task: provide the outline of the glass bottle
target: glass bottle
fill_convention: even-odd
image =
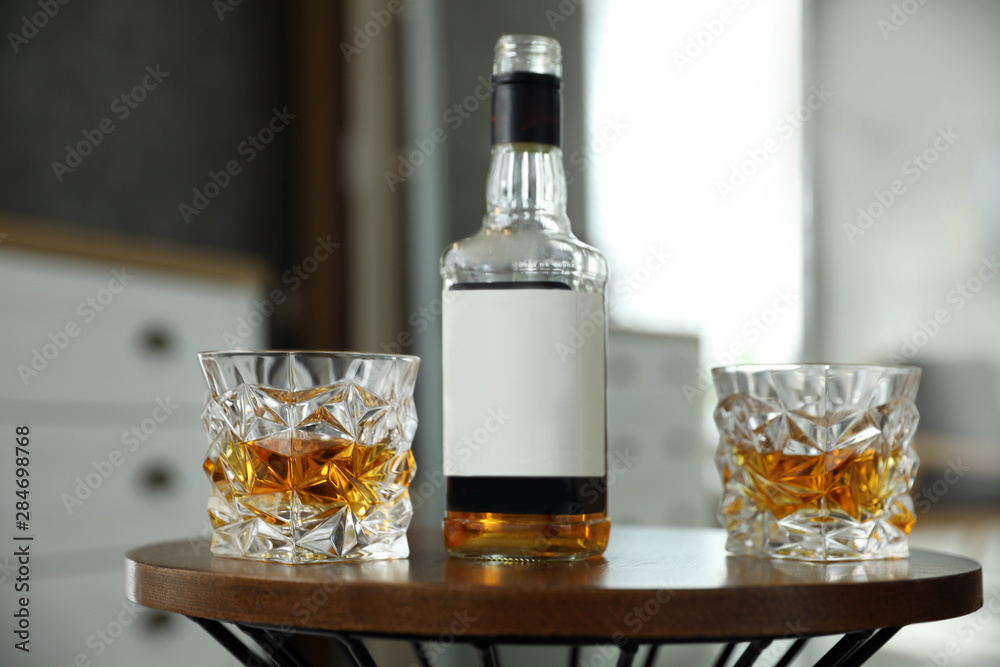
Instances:
[[[495,559],[578,559],[598,555],[606,548],[611,524],[607,517],[605,344],[607,264],[601,253],[574,237],[566,211],[566,184],[561,147],[561,51],[558,41],[543,36],[505,35],[496,44],[493,72],[492,155],[487,181],[487,209],[479,232],[446,248],[441,261],[443,284],[444,454],[448,504],[443,529],[446,548],[452,556]]]

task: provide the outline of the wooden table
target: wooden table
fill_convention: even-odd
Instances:
[[[362,667],[375,665],[362,641],[365,636],[411,640],[421,664],[426,664],[423,641],[466,641],[478,647],[484,665],[496,665],[497,643],[614,644],[620,649],[618,665],[632,665],[638,646],[672,643],[718,642],[727,644],[718,664],[724,664],[737,642],[750,642],[735,665],[751,665],[773,639],[795,638],[779,666],[789,663],[811,636],[845,634],[817,666],[861,665],[904,625],[958,617],[982,606],[982,575],[979,563],[963,558],[914,549],[909,559],[823,564],[728,555],[723,530],[615,526],[605,557],[572,563],[490,563],[447,558],[438,533],[410,531],[411,557],[405,560],[292,566],[212,557],[206,540],[179,541],[137,548],[126,555],[127,598],[141,605],[191,616],[246,664],[261,664],[219,621],[231,621],[265,648],[278,667],[304,665],[284,639],[292,633],[316,633],[336,636]]]

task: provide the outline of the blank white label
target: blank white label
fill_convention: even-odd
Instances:
[[[605,472],[605,317],[603,295],[555,289],[483,289],[446,291],[443,301],[444,472],[449,476],[603,476]]]

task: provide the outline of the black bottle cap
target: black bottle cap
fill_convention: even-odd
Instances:
[[[512,71],[493,76],[494,90],[492,100],[492,144],[517,143],[534,143],[561,146],[561,79],[555,75],[521,71]]]

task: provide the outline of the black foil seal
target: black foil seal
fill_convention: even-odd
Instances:
[[[553,75],[528,72],[513,72],[493,76],[494,89],[492,99],[492,129],[491,140],[493,145],[508,143],[535,143],[561,147],[561,79]]]

